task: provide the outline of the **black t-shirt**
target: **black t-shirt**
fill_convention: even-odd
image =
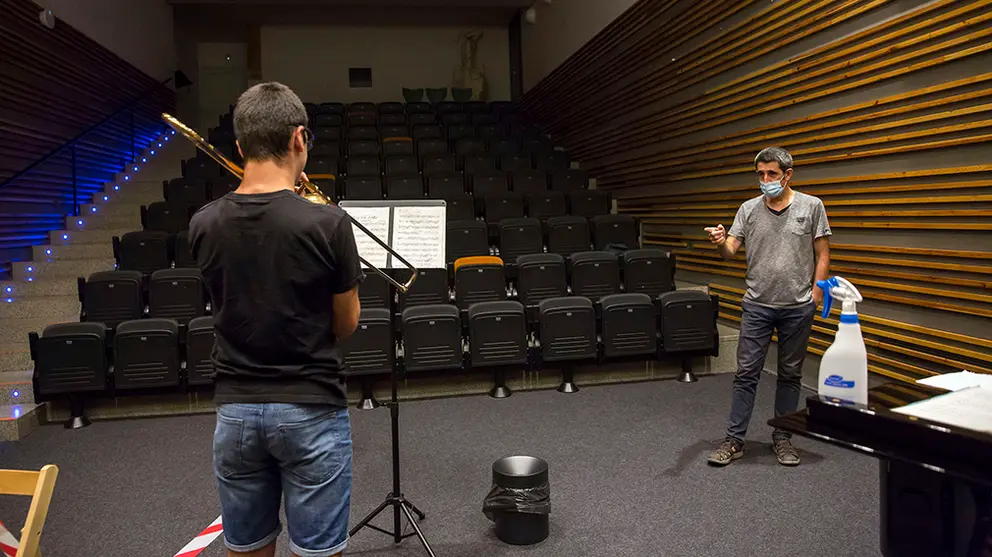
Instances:
[[[341,355],[333,329],[333,296],[354,289],[363,278],[350,220],[341,208],[312,203],[288,190],[271,193],[246,195],[231,193],[201,208],[191,219],[189,230],[190,249],[206,281],[213,308],[216,338],[212,357],[215,369],[215,403],[270,402],[347,405]]]

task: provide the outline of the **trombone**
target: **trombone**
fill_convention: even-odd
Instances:
[[[198,148],[239,179],[243,178],[243,169],[228,158],[200,136],[196,131],[190,128],[173,116],[167,113],[163,113],[162,118],[165,123],[188,139]],[[374,271],[394,286],[402,294],[407,292],[418,276],[418,270],[393,249],[356,220],[350,219],[353,224],[411,271],[411,276],[406,283],[400,283],[388,274],[359,256],[360,261],[368,268]],[[308,180],[301,180],[297,185],[295,190],[297,194],[314,203],[328,205],[334,205],[333,200],[319,190],[317,186]]]

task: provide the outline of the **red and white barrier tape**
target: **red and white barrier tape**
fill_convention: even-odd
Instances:
[[[212,542],[223,533],[222,517],[218,516],[213,522],[184,547],[176,553],[174,557],[194,557],[199,554]]]
[[[16,538],[7,530],[2,522],[0,522],[0,555],[7,557],[16,557],[19,540]]]

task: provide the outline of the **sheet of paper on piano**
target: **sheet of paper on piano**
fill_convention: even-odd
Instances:
[[[992,389],[980,387],[972,387],[951,392],[892,410],[899,413],[941,423],[992,434]]]
[[[948,373],[917,380],[917,383],[933,387],[954,391],[976,386],[992,389],[992,375],[977,373],[973,373],[966,370],[960,372]]]

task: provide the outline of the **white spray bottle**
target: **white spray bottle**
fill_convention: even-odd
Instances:
[[[867,353],[858,319],[857,304],[863,301],[863,297],[854,285],[844,278],[836,276],[816,283],[823,292],[823,319],[829,315],[834,297],[842,302],[842,310],[835,339],[825,352],[821,358],[818,382],[818,393],[823,396],[836,398],[860,404],[867,404]]]

